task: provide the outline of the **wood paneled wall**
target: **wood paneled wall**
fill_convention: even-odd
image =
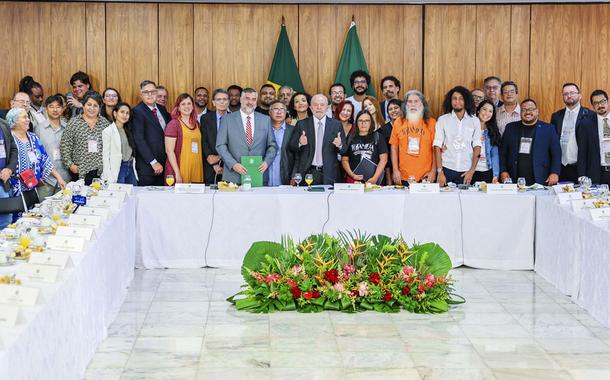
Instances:
[[[85,70],[92,77],[94,88],[116,87],[126,101],[137,102],[138,83],[144,79],[152,79],[168,87],[171,99],[202,84],[208,88],[225,87],[233,83],[258,87],[266,81],[280,27],[281,16],[285,17],[289,35],[306,89],[310,92],[326,92],[333,79],[351,17],[355,16],[361,41],[376,91],[380,98],[379,81],[384,75],[393,74],[401,79],[404,91],[411,88],[423,89],[435,113],[439,112],[444,93],[454,85],[481,86],[483,78],[493,74],[519,83],[521,99],[531,96],[539,102],[544,119],[563,105],[560,94],[562,82],[571,81],[581,84],[584,105],[589,105],[588,96],[595,87],[610,90],[610,25],[610,4],[552,5],[284,5],[205,4],[0,2],[0,24],[5,25],[5,33],[0,34],[0,44],[5,47],[5,54],[0,62],[0,106],[6,107],[22,76],[30,74],[45,87],[45,94],[69,90],[69,77],[76,70]]]

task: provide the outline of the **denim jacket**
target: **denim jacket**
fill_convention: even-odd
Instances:
[[[499,155],[499,147],[496,145],[492,146],[489,137],[487,128],[484,131],[485,149],[486,155],[487,167],[492,169],[492,173],[494,177],[499,177],[500,172]]]

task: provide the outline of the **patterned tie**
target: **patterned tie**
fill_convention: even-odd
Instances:
[[[152,111],[156,119],[158,120],[158,117],[157,108],[153,108]]]
[[[252,128],[251,122],[250,120],[250,116],[248,115],[246,119],[246,141],[247,145],[251,145],[253,141]]]

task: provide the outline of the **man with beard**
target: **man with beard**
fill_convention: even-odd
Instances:
[[[70,113],[71,117],[73,117],[82,114],[83,110],[83,104],[81,103],[86,93],[91,89],[91,85],[89,76],[85,73],[81,71],[78,71],[71,76],[70,80],[70,84],[72,87],[72,92],[69,92],[66,96],[67,100],[67,104],[70,108]]]
[[[354,116],[358,115],[362,108],[362,103],[366,95],[371,79],[370,75],[366,72],[362,70],[357,70],[352,73],[350,77],[350,84],[355,94],[347,99],[353,104],[354,108]]]
[[[527,186],[536,183],[552,186],[558,183],[561,160],[561,151],[558,136],[552,125],[543,122],[538,120],[538,111],[536,102],[531,99],[526,99],[521,104],[521,121],[509,123],[506,127],[500,147],[500,176],[502,182],[510,177],[514,182],[519,177],[525,178]]]
[[[554,126],[560,139],[562,153],[561,164],[560,181],[568,181],[574,183],[578,181],[578,172],[577,168],[578,154],[578,148],[581,132],[588,128],[594,128],[593,124],[595,119],[595,114],[590,110],[580,105],[581,96],[578,85],[572,83],[565,83],[562,87],[562,93],[563,101],[566,107],[554,113],[551,118],[551,122]]]
[[[208,112],[209,92],[207,88],[203,87],[198,87],[195,91],[194,96],[194,100],[195,110],[197,114],[197,120],[201,120],[201,117]]]
[[[331,102],[331,106],[327,109],[326,116],[333,119],[336,108],[341,102],[345,100],[346,91],[344,86],[340,83],[335,83],[330,86],[329,90],[329,94]],[[357,115],[355,114],[352,116],[354,117]]]
[[[382,93],[386,99],[380,103],[381,114],[385,122],[391,121],[390,120],[387,110],[388,106],[388,102],[392,99],[398,99],[401,86],[400,81],[395,77],[390,75],[383,78],[380,84]]]
[[[586,176],[591,178],[593,183],[610,184],[610,114],[608,104],[608,95],[604,90],[598,89],[593,91],[590,97],[590,101],[596,114],[594,122],[580,134],[580,139],[578,149],[578,172],[579,176]]]
[[[249,88],[244,88],[240,100],[241,107],[239,111],[230,113],[222,118],[216,142],[216,149],[220,156],[223,163],[223,181],[241,184],[241,175],[247,174],[247,170],[241,163],[241,156],[263,156],[263,161],[258,168],[259,172],[264,173],[276,156],[277,147],[269,116],[254,112],[256,107],[258,95],[255,89]],[[266,183],[265,175],[262,183]]]
[[[477,109],[480,103],[484,100],[485,100],[485,94],[482,89],[478,88],[476,88],[471,91],[471,94],[473,98],[474,106],[475,110]]]
[[[448,182],[470,184],[478,162],[481,148],[481,128],[479,119],[474,114],[474,107],[471,92],[462,86],[456,86],[446,94],[443,105],[444,113],[438,120],[435,131],[434,148],[436,161],[437,179],[440,186],[445,186]]]
[[[431,115],[427,100],[421,92],[416,90],[411,90],[406,93],[402,107],[404,116],[395,120],[390,139],[390,146],[393,182],[398,185],[402,184],[407,185],[409,177],[413,176],[417,182],[425,179],[433,183],[436,178],[436,166],[433,148],[436,120]]]
[[[286,107],[287,108],[294,93],[294,90],[289,86],[283,85],[285,86],[281,86],[278,90],[278,100],[280,100]]]
[[[227,88],[228,93],[229,97],[229,112],[235,112],[240,110],[241,106],[240,101],[242,93],[242,89],[239,85],[233,84]]]
[[[271,84],[264,84],[260,90],[260,102],[259,106],[257,106],[255,111],[263,114],[269,116],[269,108],[271,103],[276,100],[276,96],[275,89]]]

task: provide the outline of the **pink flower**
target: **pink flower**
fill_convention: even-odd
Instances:
[[[368,295],[369,291],[367,282],[362,281],[364,282],[359,283],[358,293],[360,296],[364,296]]]
[[[436,282],[436,279],[434,275],[432,274],[430,274],[425,278],[424,283],[425,281],[425,286],[429,288],[433,287]]]
[[[343,275],[342,276],[344,280],[348,279],[351,275],[351,274],[355,273],[355,268],[354,266],[350,264],[346,264],[343,268],[342,273],[343,271]]]
[[[343,283],[337,283],[333,285],[333,287],[334,289],[341,293],[345,291],[345,288]]]
[[[287,285],[292,288],[292,287],[296,287],[297,285],[297,284],[294,280],[290,279],[287,279],[286,282]]]
[[[261,274],[257,272],[251,272],[252,277],[258,281],[260,283],[266,282],[265,281],[265,277]]]
[[[293,266],[291,269],[292,272],[295,276],[299,274],[302,270],[302,266]]]
[[[270,284],[279,280],[281,277],[280,275],[276,273],[272,273],[267,276],[265,280],[268,283],[266,284]]]
[[[421,294],[422,293],[425,291],[425,288],[423,284],[419,284],[418,286],[418,290]]]
[[[406,266],[404,267],[403,268],[403,272],[405,276],[409,276],[413,273],[415,272],[415,268],[411,266]]]

